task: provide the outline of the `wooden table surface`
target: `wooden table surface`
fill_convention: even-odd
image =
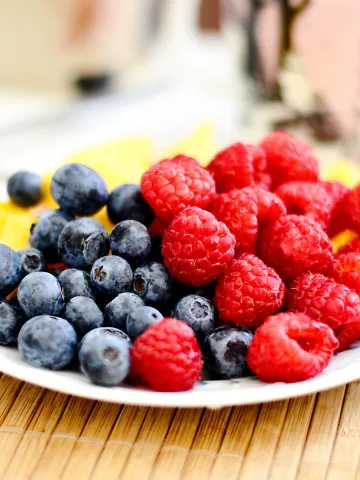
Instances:
[[[196,480],[236,480],[319,480],[323,479],[360,480],[360,383],[355,383],[316,395],[285,401],[255,406],[227,408],[219,410],[193,409],[162,409],[124,406],[91,401],[63,395],[11,379],[3,374],[0,379],[0,478],[8,480],[42,479],[97,480],[173,480],[177,479]]]

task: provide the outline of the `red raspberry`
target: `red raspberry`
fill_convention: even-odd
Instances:
[[[131,377],[135,380],[139,380],[157,391],[172,392],[190,390],[201,377],[202,363],[201,352],[193,330],[184,322],[169,318],[165,318],[161,322],[151,326],[141,335],[136,339],[131,350]]]
[[[342,230],[346,229],[350,229],[359,234],[360,234],[360,185],[349,191],[338,205],[337,207],[338,215],[342,220],[341,224]]]
[[[236,255],[243,253],[250,253],[254,252],[258,231],[258,219],[257,221],[258,209],[257,204],[242,190],[234,190],[218,195],[212,204],[210,210],[218,220],[226,224],[227,226],[234,235],[236,239]]]
[[[306,314],[295,312],[297,313],[281,313],[267,318],[264,323],[256,331],[247,353],[247,361],[249,368],[264,382],[294,382],[306,380],[315,376],[322,372],[329,363],[335,350],[338,346],[338,342],[330,328],[326,325],[309,318]]]
[[[233,260],[235,253],[235,238],[224,223],[220,222],[210,213],[195,207],[188,207],[175,217],[164,235],[162,251],[164,262],[172,277],[186,284],[200,286],[217,279],[225,270],[228,263]]]
[[[272,178],[273,183],[273,187],[277,187],[278,185],[292,181],[318,181],[318,164],[311,147],[299,139],[292,136],[284,132],[272,132],[266,136],[261,145],[265,152],[267,160],[267,168]]]
[[[347,187],[343,185],[339,182],[332,182],[322,181],[318,183],[325,189],[325,190],[331,199],[332,203],[332,208],[330,218],[330,223],[327,232],[330,238],[335,236],[342,231],[346,229],[346,223],[341,212],[341,203],[349,191]]]
[[[347,244],[340,248],[337,254],[339,257],[339,255],[351,252],[360,253],[360,237],[356,237]]]
[[[324,230],[329,226],[332,207],[332,202],[325,190],[320,184],[309,182],[294,181],[294,182],[285,183],[281,185],[275,190],[275,194],[283,200],[289,214],[298,214],[307,216],[318,222]]]
[[[334,333],[339,343],[336,353],[338,353],[346,350],[357,341],[360,337],[360,322],[352,322],[348,324],[342,325],[334,330]]]
[[[165,159],[157,163],[159,164],[170,161],[177,164],[185,166],[200,166],[200,164],[194,158],[184,155],[180,155],[182,154],[176,156],[171,159]]]
[[[340,255],[336,257],[332,266],[329,272],[329,276],[331,276],[335,281],[344,285],[353,290],[360,295],[360,253],[351,252]]]
[[[274,221],[280,217],[286,215],[286,208],[282,200],[278,196],[273,193],[266,190],[260,187],[256,186],[257,187],[247,187],[241,190],[247,195],[255,201],[258,207],[258,219],[259,227],[264,226],[269,223]]]
[[[216,193],[214,180],[207,170],[197,165],[192,160],[178,160],[169,160],[161,162],[151,167],[147,172],[143,174],[141,181],[141,189],[144,197],[159,218],[162,223],[169,224],[173,217],[179,213],[187,206],[197,206],[201,208],[205,208],[214,200]]]
[[[258,244],[258,251],[259,257],[263,259],[266,264],[274,268],[284,281],[290,281],[307,272],[322,273],[326,274],[330,265],[333,261],[333,252],[331,244],[327,236],[318,223],[308,217],[293,215],[285,215],[264,229],[260,234]]]
[[[320,274],[305,274],[298,278],[292,285],[288,294],[287,305],[289,310],[303,312],[315,320],[325,323],[333,329],[335,329],[341,325],[348,324],[360,320],[360,299],[358,295],[345,286],[336,282],[332,279],[326,277]]]
[[[215,180],[217,191],[221,193],[234,189],[240,189],[247,186],[252,186],[258,183],[269,182],[269,176],[264,176],[266,168],[266,159],[263,150],[258,146],[235,143],[216,155],[207,168],[212,174]]]
[[[152,233],[157,235],[161,237],[163,237],[163,236],[165,232],[165,228],[158,218],[155,218],[151,224],[148,228],[149,233]]]
[[[215,304],[218,310],[220,319],[222,323],[226,323],[253,328],[261,324],[266,317],[278,311],[284,303],[285,295],[285,285],[275,271],[271,268],[266,266],[260,259],[253,255],[249,254],[243,254],[240,258],[232,263],[220,279],[216,287]]]

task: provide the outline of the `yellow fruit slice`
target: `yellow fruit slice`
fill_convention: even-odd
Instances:
[[[332,239],[331,240],[333,247],[335,253],[343,246],[347,244],[352,240],[358,236],[355,232],[349,230],[345,230]]]
[[[324,168],[324,178],[329,181],[338,181],[342,183],[349,188],[353,188],[360,183],[360,166],[353,161],[349,160],[340,160],[340,161],[333,163],[328,166]]]
[[[208,123],[200,124],[191,134],[174,145],[170,146],[161,156],[161,158],[171,158],[179,154],[183,154],[195,158],[201,165],[206,166],[212,158],[216,152],[215,130],[212,124]]]
[[[34,215],[27,209],[21,208],[9,202],[0,204],[0,242],[5,244],[16,250],[27,247],[30,230],[31,225],[36,222],[36,216]]]

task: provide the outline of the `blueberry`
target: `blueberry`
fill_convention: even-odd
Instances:
[[[110,247],[113,254],[122,257],[134,266],[141,264],[146,260],[151,250],[151,242],[149,233],[144,225],[134,220],[126,220],[117,224],[110,233]]]
[[[92,298],[77,296],[71,299],[66,305],[64,315],[65,319],[68,320],[75,330],[80,340],[85,334],[94,329],[103,326],[104,320],[104,315]]]
[[[137,268],[134,273],[133,290],[147,305],[156,306],[166,305],[170,299],[172,292],[172,280],[167,270],[163,264],[154,262],[150,262]]]
[[[40,175],[27,171],[20,171],[10,177],[7,184],[7,191],[10,198],[15,204],[25,207],[36,205],[41,200],[43,192],[43,182]]]
[[[118,338],[124,340],[128,343],[129,346],[131,346],[131,341],[129,337],[125,332],[120,329],[111,327],[100,327],[92,330],[86,334],[80,342],[78,349],[79,353],[80,351],[85,338],[88,339],[104,335],[110,334],[114,335]]]
[[[91,267],[94,262],[99,258],[105,255],[109,252],[109,238],[106,230],[100,222],[92,218],[80,218],[67,224],[61,233],[58,243],[59,254],[66,265],[77,268],[86,268]]]
[[[148,261],[160,263],[163,263],[162,250],[162,237],[152,233],[150,233],[151,246],[151,250],[149,255],[148,257]]]
[[[96,292],[109,298],[114,298],[120,293],[128,291],[131,287],[133,277],[133,273],[129,264],[123,258],[115,256],[106,256],[97,260],[93,265],[90,275],[92,285]]]
[[[58,252],[58,243],[59,237],[63,229],[69,222],[73,220],[73,217],[60,210],[49,210],[44,212],[39,216],[38,223],[32,225],[30,232],[29,242],[31,246],[41,251],[44,256],[46,261],[50,263],[54,263],[58,262],[60,258]]]
[[[102,177],[93,170],[82,164],[72,163],[61,167],[56,171],[51,181],[50,189],[53,197],[60,207],[73,215],[92,215],[99,211],[107,202],[109,197],[107,187]]]
[[[105,313],[105,323],[110,326],[118,328],[126,332],[126,320],[129,313],[134,309],[139,307],[144,306],[144,302],[136,295],[134,293],[126,292],[120,294],[114,298],[111,302],[106,305],[104,313]]]
[[[23,277],[31,273],[35,272],[44,271],[46,268],[46,264],[44,256],[40,251],[34,248],[23,248],[25,249],[18,250],[17,253],[19,257],[21,262],[22,272]]]
[[[4,300],[0,300],[0,344],[4,345],[8,345],[16,343],[18,336],[20,330],[25,321],[24,315],[21,309]]]
[[[202,345],[207,334],[211,332],[216,327],[217,317],[216,310],[210,301],[203,297],[195,295],[188,295],[180,300],[174,307],[171,316],[178,319],[182,320],[190,326],[194,330],[200,345]]]
[[[203,355],[206,368],[210,375],[214,379],[224,379],[239,378],[250,374],[246,361],[246,354],[253,337],[251,331],[244,327],[225,327],[218,328],[208,335],[205,339],[203,347]]]
[[[110,195],[107,207],[108,218],[115,224],[125,220],[135,220],[147,226],[151,224],[154,218],[154,213],[142,196],[140,186],[136,184],[123,184],[113,190]]]
[[[129,374],[130,368],[130,360],[129,345],[127,341],[109,332],[103,332],[99,335],[94,334],[95,329],[83,338],[79,350],[79,361],[82,370],[91,381],[96,384],[106,386],[116,386],[121,384]]]
[[[126,329],[129,336],[133,340],[143,333],[147,328],[156,323],[158,323],[163,319],[163,315],[159,311],[154,308],[145,306],[133,309],[128,315],[126,322]]]
[[[0,298],[5,297],[10,293],[17,287],[21,280],[22,276],[21,267],[21,263],[19,257],[14,250],[5,245],[0,243]]]
[[[72,362],[76,355],[77,347],[77,336],[75,331],[71,325],[64,319],[53,316],[45,315],[41,315],[28,320],[21,329],[18,338],[18,347],[23,360],[32,365],[57,370],[62,369]]]
[[[86,271],[70,268],[61,272],[58,278],[60,284],[63,292],[65,302],[68,302],[71,298],[79,296],[93,298],[91,299],[95,300],[94,292],[92,290],[89,273],[85,272]]]
[[[60,285],[56,278],[48,272],[35,272],[28,275],[22,280],[19,286],[17,295],[20,306],[29,318],[41,315],[56,315],[60,312],[64,305],[64,301]]]

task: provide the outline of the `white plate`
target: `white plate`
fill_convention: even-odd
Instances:
[[[183,94],[167,92],[159,96],[154,96],[129,104],[118,102],[116,108],[112,107],[110,102],[85,108],[39,126],[35,126],[20,133],[3,134],[0,128],[0,180],[16,169],[26,167],[41,171],[60,161],[69,154],[78,149],[114,136],[124,136],[138,132],[150,135],[160,146],[190,131],[198,122],[209,118],[209,111],[199,109],[189,124],[188,109],[184,113],[178,106],[185,102]],[[57,372],[33,367],[22,362],[16,348],[0,347],[0,371],[18,379],[60,392],[101,401],[148,406],[171,407],[206,407],[215,408],[224,406],[260,403],[300,396],[330,389],[360,379],[360,343],[350,350],[334,357],[329,366],[321,375],[309,381],[293,384],[264,384],[254,378],[249,378],[232,381],[199,382],[192,391],[177,393],[161,393],[123,386],[115,388],[106,388],[93,385],[80,372],[70,371]],[[176,111],[170,131],[166,111]],[[212,120],[219,117],[219,112],[213,113]],[[0,195],[5,195],[4,184]],[[222,127],[226,124],[221,116]]]
[[[334,357],[325,371],[320,375],[310,380],[292,384],[277,383],[273,384],[265,384],[254,378],[247,378],[230,381],[199,382],[192,391],[176,393],[163,393],[123,386],[112,388],[101,387],[91,384],[85,376],[75,371],[61,371],[57,372],[33,367],[23,362],[16,348],[6,347],[0,347],[0,371],[21,380],[64,393],[86,398],[116,403],[160,407],[198,407],[219,408],[225,406],[241,405],[261,403],[301,396],[333,388],[350,382],[360,378],[360,343],[351,349]]]

